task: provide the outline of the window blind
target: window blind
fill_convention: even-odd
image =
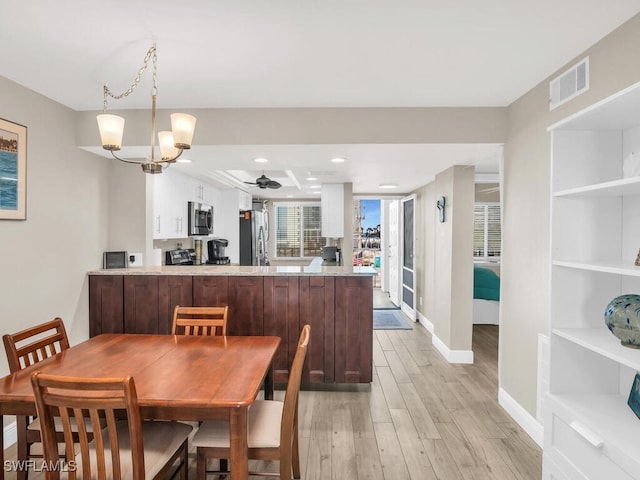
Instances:
[[[501,239],[500,208],[500,204],[476,204],[474,208],[473,252],[474,257],[478,257],[501,256]]]
[[[319,204],[305,204],[288,203],[286,204],[274,204],[276,215],[276,257],[292,258],[321,256],[321,249],[325,244],[325,238],[321,236],[321,210]]]
[[[276,256],[281,257],[301,257],[301,252],[300,232],[301,226],[301,211],[298,205],[276,205]]]

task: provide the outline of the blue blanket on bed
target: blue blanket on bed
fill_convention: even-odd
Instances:
[[[480,265],[474,264],[474,298],[499,301],[500,283],[500,277],[492,270]]]

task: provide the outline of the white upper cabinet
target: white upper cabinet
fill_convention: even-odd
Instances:
[[[326,238],[340,238],[344,237],[344,184],[340,183],[326,184],[322,184],[321,195],[321,235]]]
[[[187,238],[187,203],[185,190],[186,188],[183,175],[165,173],[154,175],[154,239]]]
[[[640,85],[636,85],[550,127],[552,144],[551,251],[550,373],[549,394],[544,401],[544,478],[625,479],[640,479],[640,421],[629,407],[627,401],[635,373],[640,370],[640,350],[624,347],[604,324],[604,312],[609,302],[617,296],[628,293],[640,294],[640,268],[633,265],[640,246],[640,176],[624,178],[623,164],[640,151]]]
[[[197,179],[189,178],[188,188],[187,190],[189,194],[189,201],[192,201],[209,205],[215,204],[217,189]]]
[[[215,231],[216,206],[219,202],[217,189],[194,178],[168,170],[160,174],[154,175],[154,222],[153,239],[163,239],[184,238],[188,237],[188,202],[191,201],[214,206],[214,233]]]
[[[246,192],[241,190],[237,190],[238,194],[239,210],[252,210],[252,195]]]

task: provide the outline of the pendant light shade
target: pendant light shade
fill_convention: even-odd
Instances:
[[[116,151],[121,149],[125,119],[119,116],[111,114],[97,114],[97,120],[103,148],[110,151]]]
[[[171,131],[159,131],[158,136],[160,149],[161,159],[164,160],[174,159],[180,155],[180,149],[174,146],[174,139],[173,135]]]
[[[170,115],[171,121],[174,144],[176,148],[185,149],[190,149],[196,124],[196,117],[183,113],[174,113]]]

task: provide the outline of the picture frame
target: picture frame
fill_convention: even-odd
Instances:
[[[4,119],[0,118],[0,220],[26,220],[26,193],[27,127]]]

